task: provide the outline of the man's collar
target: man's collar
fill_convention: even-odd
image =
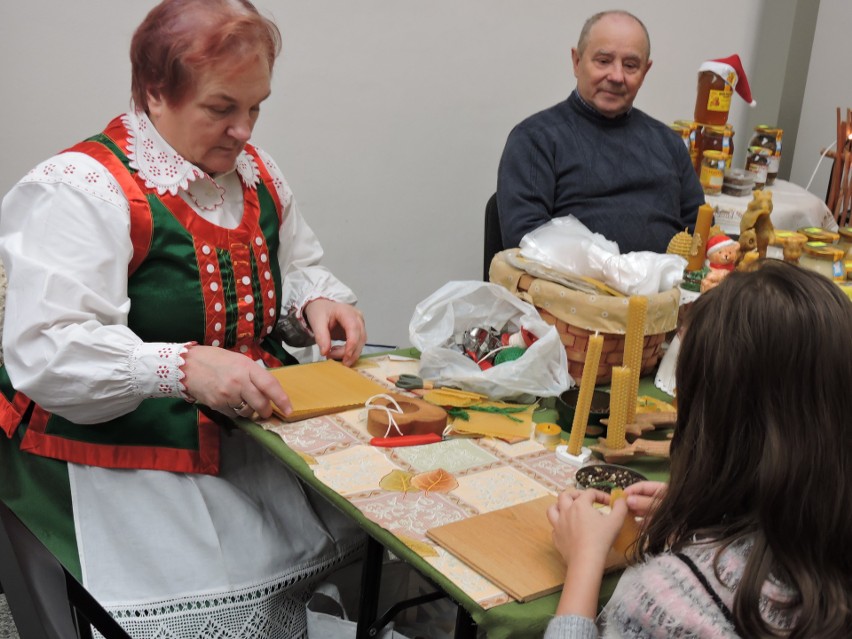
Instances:
[[[572,95],[576,97],[578,104],[591,115],[606,121],[616,122],[629,117],[633,109],[632,105],[626,112],[614,117],[608,117],[602,114],[590,104],[583,99],[576,88],[572,91]]]

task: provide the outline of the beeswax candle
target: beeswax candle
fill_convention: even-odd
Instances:
[[[626,446],[627,407],[629,402],[631,372],[628,367],[613,367],[612,376],[610,406],[610,414],[607,426],[606,447],[612,449],[620,449]]]
[[[628,313],[623,362],[624,366],[630,369],[631,374],[626,417],[627,423],[632,423],[635,419],[638,397],[638,390],[642,364],[642,359],[644,344],[644,333],[648,304],[648,298],[643,296],[630,296],[628,303]]]
[[[706,244],[713,219],[714,209],[712,205],[704,204],[699,207],[698,215],[693,236],[693,241],[688,258],[687,271],[695,271],[699,270],[704,266],[705,258]]]
[[[583,371],[580,383],[580,388],[574,414],[568,445],[568,452],[573,455],[580,455],[583,441],[588,423],[588,419],[603,345],[603,335],[597,334],[590,336],[587,347]]]

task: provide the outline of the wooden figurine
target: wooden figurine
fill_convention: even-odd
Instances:
[[[774,228],[770,218],[773,207],[772,200],[772,195],[771,191],[755,190],[752,200],[748,205],[740,223],[740,245],[743,255],[749,251],[756,250],[759,258],[765,258],[767,249],[774,237]]]

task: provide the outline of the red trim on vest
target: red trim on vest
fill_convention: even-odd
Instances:
[[[0,427],[6,434],[8,438],[12,438],[22,420],[25,411],[31,401],[26,395],[20,392],[16,392],[11,402],[0,392]]]
[[[51,414],[36,405],[21,444],[20,450],[43,456],[60,459],[70,462],[107,468],[165,470],[176,472],[209,474],[214,475],[219,472],[219,455],[220,427],[202,413],[198,412],[199,451],[153,446],[141,446],[109,445],[81,442],[45,433]]]
[[[262,299],[263,325],[261,339],[273,331],[277,318],[278,300],[276,296],[274,283],[269,265],[272,258],[264,235],[258,229],[251,247],[257,267]],[[255,148],[247,143],[246,150],[255,160],[264,183],[273,200],[280,224],[283,218],[283,208],[274,181]]]
[[[82,153],[88,155],[103,165],[118,183],[129,203],[130,209],[130,234],[133,252],[128,268],[129,275],[134,273],[145,259],[151,244],[153,232],[153,225],[149,202],[136,178],[130,173],[122,162],[109,148],[98,142],[84,141],[66,150]],[[126,153],[126,144],[127,132],[120,118],[115,118],[103,133]],[[123,136],[116,133],[123,132]]]
[[[266,186],[268,191],[273,199],[279,220],[279,225],[283,220],[283,208],[275,182],[254,146],[247,143],[243,149],[253,157],[261,175],[262,180]]]

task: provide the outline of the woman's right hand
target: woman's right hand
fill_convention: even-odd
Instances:
[[[229,416],[249,417],[255,411],[264,419],[272,415],[272,402],[286,414],[292,410],[290,400],[275,377],[265,368],[244,355],[213,346],[196,345],[189,348],[183,357],[185,363],[181,368],[185,375],[182,381],[187,393],[197,401]]]
[[[662,499],[665,494],[667,487],[666,483],[654,481],[640,481],[627,487],[624,491],[628,508],[636,516],[644,517],[651,513],[656,504]]]

